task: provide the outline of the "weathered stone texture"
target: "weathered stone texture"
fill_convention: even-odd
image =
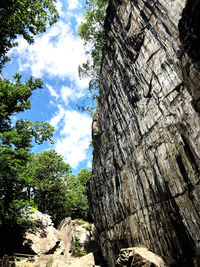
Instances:
[[[24,235],[24,240],[23,245],[27,251],[31,252],[37,255],[48,254],[54,254],[68,256],[72,253],[74,245],[73,236],[73,227],[71,218],[69,217],[62,220],[58,229],[55,229],[50,216],[46,214],[44,214],[37,210],[35,210],[34,213],[30,213],[29,215],[34,221],[38,223],[38,226],[33,230],[28,230]]]
[[[94,122],[94,153],[93,176],[88,185],[88,191],[90,202],[90,208],[93,215],[96,227],[100,235],[102,251],[110,266],[115,266],[116,257],[121,248],[142,245],[164,258],[167,263],[177,266],[193,266],[193,258],[200,254],[200,195],[199,191],[200,149],[200,107],[199,103],[200,95],[200,66],[199,62],[200,48],[194,43],[199,41],[197,37],[197,21],[200,25],[200,14],[195,11],[200,9],[200,1],[194,0],[131,0],[112,0],[109,5],[105,22],[106,38],[101,74],[100,97],[99,107]]]
[[[66,257],[67,256],[59,255],[54,255],[56,254],[48,255],[42,255],[39,257],[35,263],[35,267],[69,267],[67,266],[74,267],[93,267],[97,266],[95,265],[93,253],[90,253],[84,256],[71,259]]]
[[[163,260],[158,256],[147,249],[142,247],[135,247],[133,248],[121,249],[119,257],[116,263],[117,267],[166,267],[166,266]]]

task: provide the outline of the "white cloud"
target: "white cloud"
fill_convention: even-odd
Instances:
[[[56,8],[58,12],[60,17],[63,17],[65,15],[63,11],[62,12],[63,5],[61,1],[57,0],[56,3]]]
[[[79,4],[78,0],[67,0],[68,6],[68,7],[70,10],[75,9],[79,7]]]
[[[55,145],[55,149],[62,155],[63,155],[65,159],[73,168],[77,168],[77,167],[81,161],[87,160],[87,151],[90,143],[91,137],[91,122],[92,120],[88,115],[74,111],[66,110],[64,116],[64,125],[61,131],[61,135],[60,136],[57,140]],[[57,113],[57,118],[61,118],[58,115]],[[61,109],[60,111],[63,116]]]
[[[58,110],[55,114],[53,118],[51,118],[50,123],[55,129],[59,126],[58,125],[60,122],[64,117],[65,113],[64,108],[60,105],[56,106],[58,107]]]
[[[53,87],[48,84],[46,84],[47,87],[51,96],[56,98],[57,100],[59,96],[57,93],[53,88]]]
[[[50,100],[50,104],[56,106],[60,103],[63,104],[64,102],[65,106],[67,106],[72,102],[78,102],[78,99],[84,96],[84,92],[77,87],[72,85],[72,87],[64,86],[56,90],[51,85],[47,84],[46,83],[46,87],[47,87],[50,94],[56,101],[54,101]]]
[[[16,54],[19,56],[20,71],[24,71],[30,69],[33,76],[38,77],[42,77],[46,75],[50,77],[57,77],[63,79],[68,78],[72,82],[83,89],[88,86],[88,80],[80,80],[78,76],[78,65],[79,65],[86,61],[86,58],[83,45],[83,41],[79,37],[75,36],[70,28],[70,24],[66,23],[62,21],[60,21],[48,29],[46,33],[35,38],[35,43],[32,45],[28,45],[21,37],[19,40],[19,44],[17,48],[12,49],[11,53]]]
[[[66,86],[63,86],[60,91],[62,100],[63,100],[66,105],[67,105],[70,99],[74,99],[76,95],[74,94],[72,89]]]
[[[87,163],[87,168],[90,169],[92,168],[92,163],[93,162],[89,161]]]
[[[49,103],[58,109],[48,121],[56,128],[56,135],[55,148],[73,168],[77,168],[80,163],[85,161],[89,164],[90,159],[88,155],[88,149],[91,139],[91,123],[92,119],[87,114],[70,110],[70,104],[75,102],[84,95],[88,91],[84,90],[88,87],[89,79],[84,79],[80,80],[78,76],[78,66],[87,60],[85,53],[83,42],[73,31],[82,20],[82,15],[75,9],[80,7],[78,0],[65,0],[68,5],[68,10],[63,11],[65,4],[58,0],[57,4],[57,8],[61,16],[61,20],[47,29],[45,33],[36,37],[34,45],[29,45],[24,39],[20,38],[18,40],[19,45],[9,52],[11,57],[19,58],[19,72],[25,71],[30,72],[34,77],[56,79],[56,88],[51,85],[51,82],[46,83],[49,93],[52,98]]]

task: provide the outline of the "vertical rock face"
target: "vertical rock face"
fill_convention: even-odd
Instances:
[[[101,74],[100,97],[99,108],[94,120],[93,136],[94,148],[93,176],[88,185],[88,191],[90,202],[90,208],[94,218],[95,225],[99,232],[103,255],[107,260],[109,266],[115,266],[116,257],[122,247],[144,246],[164,258],[167,263],[177,266],[193,266],[193,259],[200,254],[200,193],[199,189],[200,167],[200,32],[200,0],[112,0],[109,5],[105,22],[106,38]]]

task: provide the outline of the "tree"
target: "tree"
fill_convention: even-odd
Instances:
[[[32,139],[34,136],[36,142],[40,144],[44,141],[51,139],[53,132],[53,127],[45,122],[30,122],[26,120],[17,120],[16,125],[0,135],[0,139],[1,143],[0,148],[0,183],[1,187],[0,196],[1,201],[3,201],[3,205],[6,213],[9,206],[13,199],[18,199],[25,193],[22,191],[23,185],[23,181],[20,175],[23,170],[26,166],[26,163],[29,159]]]
[[[16,39],[18,35],[22,35],[24,39],[28,41],[30,44],[34,42],[34,36],[40,33],[45,32],[47,26],[51,25],[57,21],[58,17],[58,13],[56,9],[56,0],[37,0],[33,1],[27,0],[1,0],[0,7],[0,67],[2,68],[5,62],[9,60],[8,56],[5,55],[11,48],[17,45]]]
[[[84,40],[85,45],[86,53],[88,57],[87,61],[80,66],[79,67],[79,74],[80,78],[90,78],[89,87],[89,94],[88,98],[89,98],[95,101],[98,97],[99,81],[100,72],[100,68],[102,57],[102,49],[104,45],[105,41],[104,22],[108,1],[104,0],[87,0],[87,7],[85,7],[85,11],[84,22],[80,24],[78,31],[79,36]]]
[[[37,207],[35,206],[33,202],[30,202],[23,199],[18,199],[20,200],[14,200],[10,203],[8,212],[7,212],[5,216],[5,220],[7,224],[6,227],[0,228],[0,233],[1,237],[0,242],[0,256],[1,256],[5,253],[9,255],[12,251],[12,253],[17,251],[20,252],[26,253],[26,251],[23,245],[23,241],[24,241],[23,237],[25,232],[31,229],[33,230],[37,226],[37,222],[34,220],[32,220],[31,216],[35,211]]]
[[[52,137],[54,129],[49,123],[36,121],[34,122],[20,119],[13,123],[11,119],[12,115],[30,108],[31,107],[29,99],[33,90],[42,87],[42,82],[37,79],[35,80],[31,77],[28,81],[23,84],[21,81],[21,76],[17,74],[15,77],[15,84],[5,79],[0,78],[0,101],[1,99],[0,108],[0,218],[1,224],[0,235],[4,236],[5,233],[12,235],[16,229],[19,229],[18,225],[11,224],[11,222],[21,222],[17,218],[18,203],[26,203],[22,201],[27,201],[24,190],[25,182],[21,175],[25,168],[31,154],[30,154],[33,138],[36,144],[40,144],[48,140],[53,143]],[[6,240],[1,237],[1,241]],[[16,221],[12,219],[16,217]]]
[[[26,187],[27,196],[30,200],[34,200],[34,203],[37,204],[39,210],[44,213],[47,213],[52,216],[52,219],[56,226],[65,217],[66,213],[65,209],[66,201],[66,187],[65,176],[70,174],[70,168],[69,164],[65,163],[62,156],[57,153],[54,149],[50,150],[42,151],[36,155],[32,155],[25,171],[23,174],[24,180],[27,182]]]
[[[51,125],[46,122],[38,122],[40,121],[33,122],[25,120],[17,120],[14,126],[12,123],[11,116],[31,107],[29,98],[32,94],[32,91],[42,87],[42,82],[38,79],[35,80],[31,77],[24,85],[21,81],[21,76],[17,74],[13,77],[15,78],[15,83],[10,82],[9,80],[0,78],[0,183],[1,187],[0,196],[0,200],[4,202],[4,207],[6,211],[13,198],[21,193],[19,189],[21,185],[19,173],[21,173],[22,169],[26,166],[32,146],[32,139],[34,138],[35,142],[39,144],[43,143],[45,141],[49,140],[53,143],[52,137],[54,129]]]
[[[14,82],[4,79],[0,76],[0,237],[0,253],[3,252],[2,248],[9,248],[12,244],[2,244],[2,243],[18,233],[17,240],[22,233],[17,231],[29,225],[29,220],[24,220],[19,214],[21,207],[32,204],[27,198],[25,190],[27,183],[22,174],[25,170],[28,161],[31,156],[32,141],[35,140],[35,143],[40,144],[48,140],[52,143],[52,137],[54,129],[51,125],[46,122],[39,121],[33,122],[26,120],[18,120],[12,123],[12,116],[31,107],[30,100],[33,90],[38,88],[42,88],[42,81],[39,79],[33,79],[32,77],[24,83],[21,82],[21,75],[17,74],[14,77]],[[6,54],[11,48],[17,45],[16,39],[20,34],[30,44],[34,42],[34,36],[45,31],[47,26],[56,22],[58,18],[58,13],[56,9],[56,0],[0,0],[0,73],[4,64],[9,58]]]
[[[7,79],[2,79],[4,78],[0,77],[0,133],[4,132],[4,131],[8,130],[11,125],[11,116],[17,113],[22,112],[27,109],[30,109],[31,104],[30,103],[30,98],[32,94],[33,91],[39,88],[42,88],[43,83],[40,79],[36,79],[34,80],[32,76],[23,84],[21,81],[22,76],[17,73],[13,76],[14,80],[13,82]]]
[[[81,170],[80,171],[77,176],[78,179],[81,185],[85,186],[85,191],[86,189],[86,185],[87,181],[91,178],[91,170],[89,170],[85,168]],[[83,192],[86,194],[86,191]]]
[[[68,215],[72,217],[73,219],[78,218],[86,220],[88,219],[89,210],[88,206],[88,202],[86,192],[86,182],[90,179],[91,175],[91,171],[87,169],[83,169],[76,175],[70,175],[65,179],[68,181],[66,199],[67,199],[66,203],[66,207]]]
[[[23,174],[22,175],[26,184],[24,188],[28,199],[33,200],[35,204],[37,204],[39,210],[50,215],[56,227],[65,217],[71,216],[73,218],[78,218],[87,219],[88,213],[88,203],[86,193],[86,183],[92,172],[86,169],[82,169],[77,175],[71,174],[71,172],[69,164],[65,163],[62,156],[58,154],[54,149],[41,152],[36,155],[32,155]]]

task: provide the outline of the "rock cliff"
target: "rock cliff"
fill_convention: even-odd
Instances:
[[[199,189],[200,167],[200,29],[200,0],[112,0],[109,5],[105,22],[106,38],[101,73],[99,106],[93,122],[93,134],[94,150],[93,175],[88,184],[88,192],[91,211],[100,236],[101,248],[109,266],[115,266],[117,256],[121,248],[140,246],[146,247],[163,258],[169,265],[178,266],[198,266],[198,257],[200,253],[200,193]]]

